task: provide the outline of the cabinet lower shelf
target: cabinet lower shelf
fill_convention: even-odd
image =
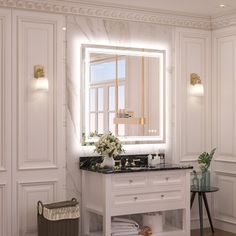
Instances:
[[[177,236],[175,235],[181,236],[185,236],[185,234],[184,230],[180,229],[177,228],[170,225],[165,225],[163,226],[163,230],[162,232],[154,233],[153,236]],[[99,231],[95,232],[90,232],[90,234],[85,235],[87,236],[103,236],[103,232],[102,231]]]

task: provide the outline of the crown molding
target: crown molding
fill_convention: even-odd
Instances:
[[[211,30],[211,24],[210,17],[192,16],[181,14],[161,12],[157,12],[145,9],[135,9],[127,8],[119,6],[110,6],[99,4],[84,3],[71,1],[55,0],[14,0],[0,0],[0,7],[7,7],[20,9],[27,10],[31,10],[63,14],[69,14],[94,17],[104,18],[142,22],[182,27],[186,27]]]
[[[236,25],[236,15],[235,13],[233,14],[222,16],[218,16],[211,19],[212,29],[219,29],[232,26]]]
[[[236,13],[232,13],[227,15],[220,16],[208,17],[194,15],[194,16],[182,13],[171,12],[163,11],[153,11],[149,9],[144,9],[127,7],[123,7],[119,5],[95,4],[70,0],[4,0],[0,0],[0,7],[4,7],[25,10],[32,10],[42,12],[56,13],[66,15],[77,15],[93,17],[106,18],[110,19],[131,21],[140,22],[145,22],[149,23],[165,25],[209,30],[214,29],[218,29],[236,25]]]

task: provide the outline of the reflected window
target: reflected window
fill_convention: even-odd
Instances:
[[[100,59],[101,60],[95,60],[95,61],[91,63],[90,68],[91,77],[90,78],[90,83],[100,83],[102,82],[116,80],[116,61],[114,57],[112,57],[112,58],[104,60]],[[118,78],[125,78],[125,60],[124,58],[118,60]]]
[[[89,100],[90,100],[89,105],[90,116],[89,117],[89,132],[101,134],[109,132],[116,133],[116,126],[113,121],[115,117],[116,103],[116,93],[115,89],[116,79],[116,74],[118,71],[118,98],[119,96],[118,105],[118,109],[125,109],[125,89],[126,67],[126,61],[125,57],[119,57],[117,62],[118,64],[118,70],[116,73],[116,57],[104,55],[105,59],[99,58],[95,58],[91,57],[90,70],[90,78],[89,89],[90,93]],[[117,125],[117,131],[119,135],[125,135],[124,125]]]

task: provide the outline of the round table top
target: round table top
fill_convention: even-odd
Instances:
[[[191,186],[191,192],[215,192],[219,191],[219,188],[218,187],[206,186],[201,186],[197,187],[195,186]]]

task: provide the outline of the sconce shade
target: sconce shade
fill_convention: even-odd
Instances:
[[[190,94],[193,96],[203,96],[204,92],[204,88],[199,75],[195,73],[192,73],[190,76]]]
[[[36,79],[35,84],[35,89],[38,91],[47,91],[49,87],[48,83],[48,79],[44,77],[43,77]]]
[[[204,92],[204,88],[202,84],[198,84],[194,85],[190,85],[190,94],[193,96],[203,96]]]

